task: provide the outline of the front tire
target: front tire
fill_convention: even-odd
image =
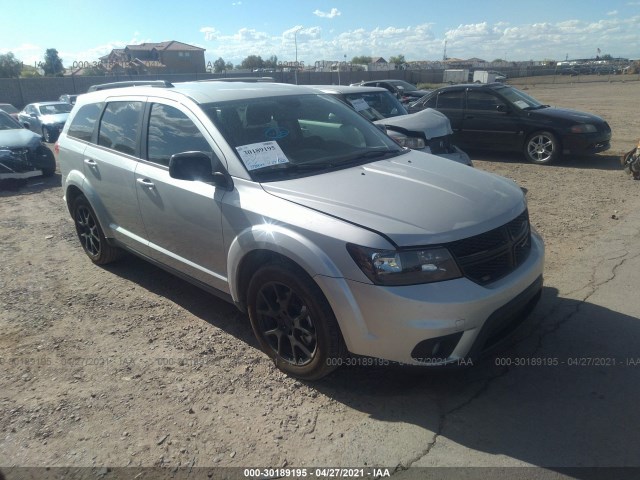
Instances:
[[[122,250],[108,244],[104,235],[103,231],[91,206],[85,196],[80,195],[73,201],[72,212],[77,234],[84,251],[93,263],[100,265],[108,264],[119,258],[122,254]]]
[[[560,155],[561,148],[558,139],[553,133],[546,131],[542,131],[531,134],[525,143],[524,154],[529,162],[539,164],[549,164],[555,162]]]
[[[274,262],[261,267],[253,276],[249,284],[247,297],[249,316],[254,333],[263,351],[273,360],[278,368],[289,375],[304,380],[317,380],[327,375],[337,368],[346,350],[340,330],[334,315],[323,293],[307,274],[298,268],[279,262]]]
[[[42,129],[42,135],[46,143],[52,143],[52,134],[48,127],[43,126]]]

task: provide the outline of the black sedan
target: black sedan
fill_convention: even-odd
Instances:
[[[528,161],[540,164],[552,163],[562,155],[593,154],[610,149],[611,129],[605,120],[592,114],[544,105],[522,91],[507,85],[495,83],[484,85],[480,84],[458,85],[440,88],[425,96],[410,106],[408,111],[415,112],[429,107],[439,110],[449,118],[454,132],[454,142],[465,149],[480,149],[523,152]]]
[[[5,112],[0,111],[0,178],[4,178],[8,175],[12,178],[20,178],[21,174],[30,176],[40,170],[44,176],[52,176],[55,172],[56,164],[54,156],[50,149],[42,141],[42,137],[24,128]]]
[[[404,105],[415,101],[419,99],[430,92],[430,90],[420,90],[415,86],[403,80],[387,79],[389,80],[381,80],[365,81],[352,85],[355,86],[364,86],[385,88],[396,96]]]

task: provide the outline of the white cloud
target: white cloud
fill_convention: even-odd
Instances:
[[[213,27],[203,27],[198,30],[202,33],[204,33],[204,37],[206,41],[216,40],[219,36],[219,32]]]
[[[296,40],[298,59],[312,65],[316,60],[335,60],[363,55],[388,58],[395,55],[404,55],[408,61],[442,59],[445,39],[448,57],[519,60],[564,59],[567,54],[570,58],[593,57],[599,47],[604,54],[634,58],[638,57],[637,47],[640,43],[640,16],[625,18],[609,16],[602,20],[591,22],[576,20],[522,24],[500,22],[494,23],[486,22],[462,24],[443,33],[436,33],[435,24],[429,23],[414,25],[381,25],[372,29],[357,28],[352,30],[342,31],[334,27],[326,30],[316,25],[294,25],[279,33],[275,34],[256,29],[241,29],[234,33],[217,31],[214,27],[202,27],[200,33],[208,36],[204,44],[207,59],[212,61],[220,57],[237,64],[250,55],[259,55],[265,58],[276,55],[280,61],[294,61],[296,53]]]
[[[618,15],[619,12],[616,10],[612,10],[614,11],[610,11],[605,14],[608,16],[614,16]]]
[[[341,15],[341,12],[336,8],[332,8],[330,12],[323,12],[319,10],[316,10],[312,13],[315,15],[322,18],[333,18]]]

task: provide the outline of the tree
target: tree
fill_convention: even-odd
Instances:
[[[19,78],[22,68],[22,62],[15,58],[12,52],[7,52],[9,53],[0,55],[0,77],[5,78]]]
[[[372,63],[372,58],[369,56],[357,56],[352,59],[351,63],[356,64],[368,65],[368,64]]]
[[[406,63],[405,56],[401,54],[398,54],[400,55],[390,57],[390,58],[389,62],[397,65],[401,65]]]
[[[45,53],[43,69],[46,76],[62,76],[64,69],[62,62],[58,55],[58,51],[54,48],[48,48]]]
[[[232,62],[227,62],[225,66],[225,69],[228,70],[233,70],[234,66]]]
[[[223,58],[219,57],[213,64],[215,74],[216,73],[220,73],[226,70],[226,64]]]
[[[253,70],[259,68],[264,68],[264,62],[261,56],[251,55],[242,61],[241,66],[244,69],[249,69]]]
[[[270,56],[268,60],[264,61],[264,67],[267,68],[276,68],[278,63],[278,59],[277,56],[273,55],[271,56]]]

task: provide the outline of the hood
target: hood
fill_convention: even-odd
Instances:
[[[413,151],[395,158],[328,173],[296,179],[262,184],[265,191],[280,198],[302,205],[378,232],[390,239],[398,246],[414,246],[444,243],[476,235],[500,226],[518,216],[526,207],[523,193],[515,183],[507,179],[429,154]]]
[[[427,140],[452,134],[453,133],[449,119],[442,113],[431,108],[427,108],[416,113],[388,118],[374,122],[374,123],[392,127],[398,127],[407,131],[424,133]]]
[[[69,115],[69,113],[61,113],[59,114],[47,115],[43,115],[41,118],[41,122],[44,124],[53,125],[51,124],[65,123]]]
[[[602,118],[592,114],[584,112],[569,109],[554,107],[541,108],[543,109],[534,110],[531,112],[537,116],[546,117],[557,119],[563,119],[573,123],[596,123],[596,124],[606,122]]]
[[[32,131],[25,129],[10,129],[8,130],[0,130],[0,147],[16,148],[25,147],[33,147],[39,145],[41,141],[41,137]]]

